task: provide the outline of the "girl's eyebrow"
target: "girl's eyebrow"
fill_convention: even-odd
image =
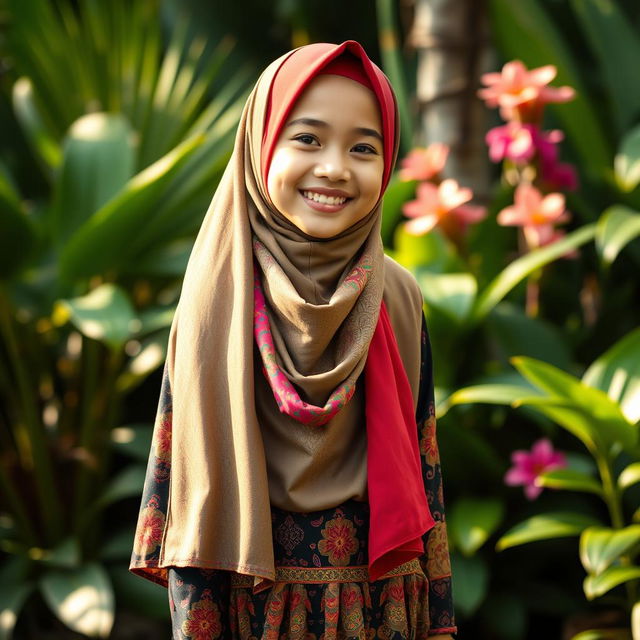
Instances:
[[[312,118],[307,118],[303,117],[291,121],[285,126],[288,127],[298,124],[322,128],[326,128],[330,125],[324,121]],[[374,129],[363,127],[354,127],[353,131],[362,135],[377,138],[381,143],[383,141],[382,135]]]

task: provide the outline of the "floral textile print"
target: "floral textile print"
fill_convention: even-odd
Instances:
[[[449,585],[438,580],[432,585],[418,560],[407,563],[377,581],[367,581],[368,504],[351,500],[334,509],[302,514],[272,508],[272,531],[277,570],[276,582],[270,589],[253,595],[251,577],[228,572],[191,568],[168,568],[168,586],[174,640],[227,638],[243,640],[322,640],[350,638],[418,639],[431,637],[445,631],[431,626],[431,616],[450,620],[451,611],[442,611],[441,595]],[[450,624],[446,633],[453,631]]]
[[[263,363],[263,369],[273,391],[276,402],[280,411],[311,427],[324,425],[332,419],[346,404],[351,398],[355,390],[355,383],[347,381],[341,384],[333,391],[323,407],[319,407],[303,401],[294,387],[278,365],[276,348],[274,344],[258,267],[254,264],[254,335]],[[357,278],[360,273],[367,273],[361,268],[355,268],[341,286],[351,286],[354,281],[358,287],[363,286]]]
[[[332,638],[421,638],[456,632],[440,462],[436,434],[430,349],[426,326],[423,321],[421,381],[417,415],[421,470],[430,510],[437,524],[423,537],[425,552],[421,557],[374,581],[368,581],[367,556],[369,503],[351,500],[331,509],[306,513],[287,511],[271,507],[272,543],[276,565],[276,583],[269,589],[253,594],[251,577],[231,572],[190,566],[165,568],[159,566],[159,550],[167,509],[170,466],[166,453],[170,449],[172,404],[170,385],[165,371],[161,396],[161,413],[156,423],[141,512],[142,526],[135,540],[131,564],[132,571],[168,588],[174,638],[216,639],[301,638],[308,640],[328,640]]]

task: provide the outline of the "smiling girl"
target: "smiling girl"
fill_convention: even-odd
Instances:
[[[193,246],[170,336],[161,395],[130,570],[168,587],[174,638],[298,638],[306,640],[337,638],[448,638],[455,632],[440,463],[435,432],[431,355],[418,285],[408,272],[384,255],[380,234],[382,198],[398,152],[397,106],[390,84],[356,41],[336,45],[321,43],[299,48],[276,60],[263,72],[245,106],[231,159]]]

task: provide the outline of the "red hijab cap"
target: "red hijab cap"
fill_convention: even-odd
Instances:
[[[396,157],[399,137],[396,99],[389,81],[385,75],[368,57],[361,45],[357,41],[349,40],[339,45],[324,43],[316,43],[293,50],[278,69],[272,84],[266,111],[261,160],[261,171],[265,184],[274,149],[280,132],[296,101],[310,82],[319,75],[326,74],[341,75],[352,79],[372,90],[376,96],[381,114],[383,143],[384,169],[381,194],[387,186]]]

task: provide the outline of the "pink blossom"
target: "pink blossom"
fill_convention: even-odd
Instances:
[[[505,125],[496,127],[488,131],[485,138],[486,142],[489,147],[489,156],[493,162],[497,162],[507,158],[517,163],[525,163],[532,159],[536,151],[535,141],[532,130],[534,125],[522,125],[513,121]]]
[[[567,467],[566,456],[562,453],[554,450],[552,444],[549,439],[543,438],[534,443],[530,452],[523,450],[519,450],[512,452],[511,458],[513,465],[505,474],[504,481],[508,486],[524,485],[525,496],[530,500],[537,498],[544,488],[537,485],[536,480],[541,473],[555,469]]]
[[[487,73],[480,78],[486,86],[477,93],[489,107],[500,107],[503,117],[508,120],[514,118],[524,121],[528,112],[533,111],[536,115],[542,105],[549,103],[561,103],[569,101],[576,95],[572,87],[564,86],[559,88],[546,86],[556,77],[557,71],[555,65],[548,65],[530,70],[518,59],[505,64],[500,72]]]
[[[423,182],[417,186],[417,199],[406,203],[403,207],[404,215],[414,219],[406,223],[405,228],[412,235],[422,235],[430,231],[436,226],[440,226],[446,234],[454,240],[459,238],[465,232],[468,225],[479,221],[486,217],[486,211],[484,207],[465,204],[474,196],[470,188],[461,188],[454,179],[446,179],[438,186],[428,182]]]
[[[527,244],[531,248],[539,247],[550,242],[554,233],[554,225],[569,220],[570,215],[565,208],[565,198],[563,194],[557,193],[550,193],[545,196],[535,187],[528,183],[521,183],[516,187],[513,206],[507,207],[498,213],[497,222],[504,226],[522,226]]]
[[[400,179],[405,181],[412,180],[428,180],[437,175],[443,170],[449,153],[449,146],[443,143],[432,143],[426,148],[414,148],[401,162],[401,170],[399,174]]]

